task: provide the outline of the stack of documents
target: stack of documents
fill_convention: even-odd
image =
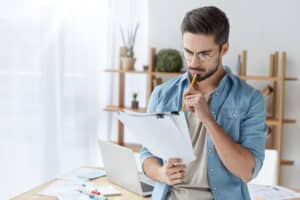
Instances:
[[[189,130],[185,116],[183,112],[177,113],[140,113],[128,111],[118,113],[118,117],[119,119],[135,138],[135,139],[145,147],[152,153],[157,156],[165,160],[172,158],[181,158],[185,164],[187,164],[195,159],[195,157],[191,141],[189,134]]]
[[[253,184],[248,184],[249,193],[250,193],[251,200],[284,200],[291,199],[300,198],[300,193],[298,193],[284,187],[278,186],[261,185]]]

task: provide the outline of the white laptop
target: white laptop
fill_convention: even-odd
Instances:
[[[101,151],[103,161],[105,170],[108,178],[111,182],[127,189],[128,190],[138,194],[142,196],[146,196],[151,195],[153,189],[153,185],[150,185],[150,183],[142,178],[139,174],[135,158],[134,152],[127,148],[105,141],[99,140],[100,151]]]

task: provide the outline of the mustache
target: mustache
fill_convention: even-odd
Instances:
[[[207,71],[203,68],[199,67],[189,67],[190,70],[192,70],[204,72]]]

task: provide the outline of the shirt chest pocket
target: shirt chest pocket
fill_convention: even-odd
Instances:
[[[222,128],[224,129],[226,133],[230,135],[235,142],[239,142],[240,138],[240,126],[241,118],[244,116],[245,112],[239,109],[233,108],[225,108],[220,111],[219,121],[220,120]]]

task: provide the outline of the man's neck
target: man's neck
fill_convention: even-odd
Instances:
[[[218,87],[219,83],[222,79],[226,73],[226,72],[221,64],[218,68],[218,70],[210,77],[209,78],[198,83],[196,83],[196,89],[200,91],[204,94],[210,94],[214,89]]]

